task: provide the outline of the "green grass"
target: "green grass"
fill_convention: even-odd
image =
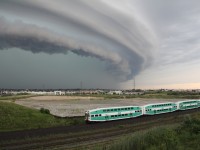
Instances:
[[[38,96],[36,95],[6,95],[4,96],[0,96],[0,100],[13,100],[22,99],[32,97]]]
[[[0,131],[7,131],[20,130],[38,128],[44,128],[56,126],[61,126],[79,124],[84,123],[84,118],[61,118],[57,118],[49,114],[42,113],[38,110],[27,108],[23,106],[18,105],[13,103],[7,102],[0,102]]]
[[[195,150],[200,149],[200,113],[197,114],[192,116],[188,115],[183,123],[177,126],[177,125],[165,127],[159,127],[145,131],[138,132],[130,136],[127,136],[122,138],[118,141],[108,147],[104,146],[96,149],[112,150],[133,150],[131,149],[138,150],[172,150],[170,149],[177,150]]]

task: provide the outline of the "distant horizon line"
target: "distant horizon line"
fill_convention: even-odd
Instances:
[[[127,88],[129,89],[123,88],[125,89],[119,88],[120,89],[114,88],[83,88],[85,89],[77,88],[0,88],[0,90],[200,90],[200,88],[135,88],[137,89],[131,88]]]

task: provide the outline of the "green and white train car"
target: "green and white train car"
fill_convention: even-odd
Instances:
[[[172,112],[177,110],[177,106],[176,103],[171,102],[167,102],[165,103],[160,103],[150,104],[143,106],[143,114],[146,115],[152,115],[166,113]]]
[[[98,122],[107,121],[123,119],[132,118],[137,117],[143,115],[142,112],[142,107],[140,106],[124,106],[120,107],[116,107],[100,108],[86,111],[85,114],[85,118],[86,122]]]
[[[199,100],[184,100],[186,101],[181,101],[177,102],[177,106],[179,110],[184,110],[198,108],[200,103],[199,104]]]

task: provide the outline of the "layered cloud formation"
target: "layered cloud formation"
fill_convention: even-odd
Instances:
[[[81,56],[94,57],[107,63],[107,70],[116,77],[125,80],[130,79],[152,63],[157,45],[157,39],[150,26],[135,11],[134,7],[128,8],[130,1],[126,1],[126,3],[111,1],[76,0],[28,0],[30,1],[22,0],[15,1],[13,0],[0,0],[0,49],[18,48],[36,53],[42,52],[50,54],[61,53],[65,54],[69,51]]]

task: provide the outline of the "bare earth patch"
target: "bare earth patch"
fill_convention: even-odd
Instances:
[[[37,109],[44,108],[49,109],[51,114],[62,117],[85,116],[84,115],[85,111],[91,109],[107,107],[126,106],[139,106],[148,104],[153,103],[169,102],[173,102],[180,101],[180,99],[143,99],[139,98],[129,99],[105,99],[98,97],[90,97],[70,96],[40,96],[38,97],[32,97],[24,99],[16,100],[15,103],[21,105],[28,107]]]

